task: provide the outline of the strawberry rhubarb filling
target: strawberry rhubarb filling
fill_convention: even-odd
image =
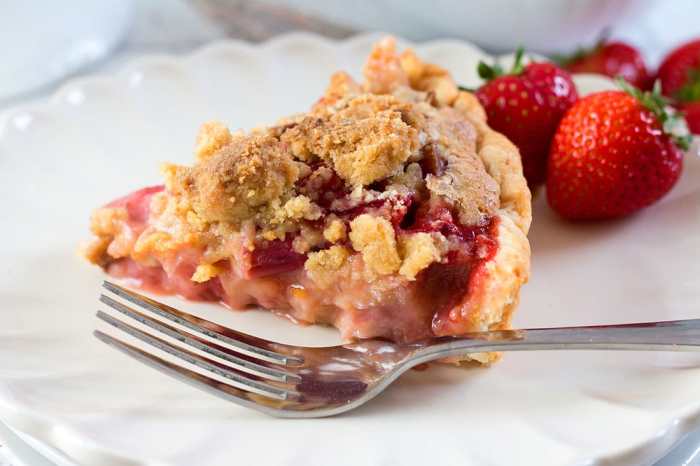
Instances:
[[[525,235],[530,222],[529,197],[516,149],[502,136],[490,130],[475,96],[459,90],[444,69],[421,62],[410,50],[396,55],[391,39],[377,44],[365,66],[365,83],[359,84],[343,72],[332,75],[330,87],[309,112],[284,119],[275,125],[246,132],[232,132],[220,122],[205,123],[198,135],[193,166],[164,165],[165,185],[144,188],[96,210],[90,223],[94,237],[85,250],[86,257],[115,277],[131,280],[134,285],[154,292],[176,294],[191,300],[219,302],[233,309],[264,308],[300,323],[335,325],[344,339],[384,338],[399,342],[507,327],[529,264],[529,249]]]
[[[324,190],[323,215],[307,226],[314,228],[325,225],[329,216],[345,230],[358,216],[372,214],[389,220],[396,239],[418,233],[442,235],[450,245],[443,260],[431,264],[416,274],[415,279],[409,280],[400,275],[372,281],[366,281],[362,255],[356,252],[344,257],[345,279],[318,284],[304,265],[312,254],[329,247],[327,240],[305,253],[295,251],[294,244],[302,235],[298,232],[281,239],[256,241],[255,235],[247,236],[245,231],[234,235],[229,239],[230,256],[217,261],[209,266],[217,275],[210,278],[196,276],[205,270],[200,267],[207,252],[203,247],[191,246],[163,254],[152,251],[145,257],[106,257],[102,265],[111,276],[131,281],[134,286],[156,293],[179,295],[188,300],[219,302],[235,310],[262,307],[301,324],[328,324],[337,327],[344,339],[385,337],[395,341],[411,341],[449,333],[450,325],[465,317],[463,313],[452,311],[466,301],[469,295],[477,290],[487,262],[493,258],[497,249],[497,219],[491,218],[479,225],[465,226],[460,224],[446,205],[417,204],[415,194],[388,197],[361,204],[353,203],[341,188]],[[157,222],[149,222],[154,195],[164,196],[163,185],[145,188],[109,203],[102,212],[119,212],[113,226],[118,233],[111,241],[114,256],[122,255],[118,248],[131,252],[140,238],[158,229]],[[335,245],[351,250],[351,242],[347,237]]]

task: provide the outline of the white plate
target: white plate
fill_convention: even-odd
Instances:
[[[327,420],[280,421],[221,401],[161,375],[100,344],[91,335],[102,273],[76,257],[77,242],[86,237],[90,209],[131,189],[159,181],[158,161],[190,162],[195,130],[203,120],[220,118],[234,127],[250,127],[308,107],[318,96],[332,71],[342,67],[357,74],[375,34],[335,44],[309,35],[291,35],[256,47],[232,42],[216,44],[186,58],[151,57],[136,62],[114,77],[97,77],[71,82],[47,103],[11,112],[0,126],[0,206],[3,218],[0,234],[0,415],[16,428],[50,444],[83,465],[143,464],[156,465],[228,464],[287,465],[427,464],[492,465],[532,464],[553,466],[588,464],[613,459],[619,464],[642,464],[653,460],[700,416],[700,356],[663,353],[554,352],[509,354],[494,368],[467,370],[442,366],[406,375],[380,398],[353,413]],[[608,323],[697,317],[700,282],[700,162],[689,158],[680,184],[663,201],[640,214],[621,221],[590,225],[561,223],[538,198],[531,238],[534,253],[532,280],[525,288],[515,323],[520,327]],[[246,332],[293,343],[321,345],[338,342],[334,330],[298,327],[264,312],[235,313],[207,304],[187,307]],[[474,64],[483,53],[463,42],[443,41],[418,45],[419,55],[449,67],[462,84],[475,85]]]

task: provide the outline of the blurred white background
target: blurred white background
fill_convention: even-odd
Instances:
[[[413,40],[452,37],[472,41],[489,51],[509,51],[522,44],[532,51],[546,53],[573,51],[578,45],[591,45],[604,28],[609,28],[613,38],[623,38],[640,47],[651,66],[656,66],[663,54],[676,44],[700,34],[700,0],[434,0],[426,1],[383,0],[347,2],[343,0],[116,0],[56,2],[49,0],[34,0],[30,2],[0,2],[0,56],[3,62],[3,71],[0,75],[0,107],[48,92],[63,78],[77,73],[92,71],[119,63],[124,59],[145,52],[184,52],[217,38],[232,37],[250,40],[262,40],[290,30],[308,30],[332,37],[346,37],[357,31],[378,30],[394,33]]]

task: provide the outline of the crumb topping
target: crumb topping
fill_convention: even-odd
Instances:
[[[399,86],[408,86],[409,83],[407,75],[396,52],[396,46],[395,39],[388,37],[376,43],[371,52],[363,69],[363,72],[366,82],[364,87],[366,91],[377,94],[384,94],[389,93]]]
[[[204,160],[226,145],[231,141],[232,136],[229,130],[223,123],[216,121],[211,121],[203,124],[196,138],[195,153],[196,157],[200,161]]]
[[[335,104],[337,101],[350,95],[357,95],[362,93],[362,87],[357,83],[353,79],[348,73],[340,71],[331,75],[329,86],[327,87],[323,97],[319,100],[313,108],[312,111]]]
[[[335,273],[345,264],[347,259],[350,255],[350,251],[346,247],[339,245],[334,245],[327,249],[316,252],[310,253],[304,265],[305,269],[313,281],[322,288],[327,288],[335,279]]]
[[[364,83],[357,83],[345,72],[334,73],[323,97],[307,113],[290,116],[270,127],[232,134],[221,122],[207,122],[201,127],[195,143],[196,162],[193,166],[163,165],[166,191],[153,197],[149,225],[136,239],[120,232],[126,213],[108,208],[98,210],[92,222],[96,239],[84,252],[91,261],[100,263],[106,254],[115,258],[127,255],[146,262],[150,254],[165,255],[185,245],[204,249],[204,260],[191,279],[202,283],[219,273],[213,262],[235,254],[233,244],[244,244],[248,252],[274,241],[287,241],[294,253],[306,255],[307,270],[315,270],[315,277],[354,251],[360,254],[369,277],[397,273],[409,281],[430,264],[445,258],[445,238],[438,234],[401,232],[398,225],[410,207],[423,203],[447,205],[464,225],[479,225],[499,209],[499,184],[490,176],[479,154],[478,122],[464,116],[478,107],[466,92],[461,94],[445,69],[421,61],[411,50],[397,54],[394,39],[389,38],[377,43],[364,68]],[[240,242],[231,242],[232,235],[246,238]]]
[[[186,188],[195,199],[194,208],[205,220],[226,222],[237,224],[254,217],[273,201],[281,199],[289,195],[291,188],[299,175],[299,168],[296,163],[276,138],[267,134],[253,134],[235,141],[225,146],[214,155],[195,166],[192,170]]]
[[[390,185],[386,188],[389,190],[397,190],[404,187],[414,191],[420,191],[425,185],[422,170],[418,163],[409,163],[404,169],[404,170],[393,176],[389,179]]]
[[[282,140],[288,144],[293,155],[302,160],[310,160],[319,158],[330,165],[340,177],[353,186],[362,186],[387,177],[398,171],[411,154],[417,150],[419,145],[417,130],[407,123],[410,106],[391,96],[381,96],[369,94],[364,94],[343,101],[340,108],[320,108],[317,114],[312,114],[305,118],[296,126],[283,134]]]
[[[485,168],[481,158],[469,156],[475,154],[476,132],[473,126],[462,117],[460,113],[451,108],[440,109],[441,119],[436,119],[430,131],[435,135],[431,149],[437,152],[439,157],[445,161],[445,167],[442,174],[431,174],[426,177],[426,185],[432,194],[449,199],[456,204],[461,223],[468,225],[478,224],[481,220],[495,211],[498,207],[499,187],[495,180],[489,176],[484,176]]]
[[[202,283],[207,281],[217,276],[221,272],[220,268],[212,264],[201,264],[197,266],[191,278],[191,280],[198,283]]]
[[[82,248],[82,253],[86,259],[93,263],[101,265],[105,262],[107,256],[114,258],[124,257],[127,256],[131,245],[127,244],[123,241],[113,241],[124,236],[119,234],[123,229],[122,225],[127,220],[128,216],[127,210],[121,207],[117,208],[105,207],[94,211],[90,220],[90,230],[96,238]]]
[[[315,228],[304,225],[300,229],[299,235],[295,237],[292,244],[293,246],[293,250],[301,254],[306,253],[315,248],[323,244],[325,239],[321,231]]]
[[[366,214],[361,214],[350,223],[351,229],[349,237],[354,250],[361,253],[366,266],[374,273],[382,275],[395,273],[399,269],[401,262],[398,252],[394,230],[390,222],[381,217],[376,217]]]
[[[306,220],[316,220],[320,218],[322,214],[321,210],[318,205],[314,204],[307,196],[301,195],[289,199],[282,208],[286,218],[297,220],[305,219]]]
[[[439,248],[439,244],[430,233],[419,232],[401,237],[399,243],[399,249],[404,259],[398,272],[409,280],[415,280],[417,274],[432,263],[440,260],[444,251]]]
[[[328,223],[323,232],[324,238],[331,243],[335,243],[342,240],[346,239],[346,230],[345,223],[341,220],[337,218],[332,218]]]
[[[447,106],[452,104],[458,96],[459,91],[454,81],[447,70],[436,65],[422,62],[416,55],[414,51],[409,49],[403,52],[400,57],[401,66],[407,76],[411,88],[432,94],[435,102],[438,106]]]

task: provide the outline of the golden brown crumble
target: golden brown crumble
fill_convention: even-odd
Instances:
[[[363,94],[344,101],[339,108],[320,107],[316,113],[312,113],[282,135],[282,141],[288,144],[293,155],[302,160],[311,160],[317,157],[331,165],[339,176],[352,186],[366,185],[389,176],[398,171],[411,154],[419,148],[418,131],[406,122],[410,118],[411,106],[391,96],[380,96],[368,94]],[[419,119],[416,114],[413,119]]]
[[[327,87],[323,97],[318,101],[312,109],[312,112],[324,107],[326,107],[334,104],[339,100],[348,96],[362,93],[362,87],[357,83],[353,79],[348,73],[340,71],[331,75],[329,86]]]
[[[334,74],[325,93],[309,112],[282,119],[273,127],[232,134],[221,122],[206,122],[198,133],[195,150],[197,161],[193,167],[164,165],[166,192],[153,196],[152,213],[155,223],[130,243],[106,219],[106,226],[93,228],[98,239],[85,251],[91,261],[100,262],[105,252],[131,256],[145,261],[149,253],[162,254],[186,245],[205,244],[208,257],[226,257],[225,234],[248,228],[254,233],[245,235],[249,250],[255,247],[255,240],[282,240],[293,232],[292,250],[312,257],[313,251],[348,239],[372,274],[400,274],[409,280],[432,262],[441,260],[445,252],[435,238],[425,233],[395,237],[393,226],[383,217],[392,214],[387,210],[359,215],[350,224],[323,209],[326,186],[337,174],[345,183],[347,196],[332,201],[330,209],[348,209],[400,195],[417,195],[425,201],[442,198],[455,208],[463,225],[478,224],[495,213],[502,198],[510,193],[499,193],[499,183],[488,174],[498,168],[486,167],[478,152],[482,135],[480,108],[470,94],[460,93],[446,70],[423,62],[410,50],[397,54],[391,37],[376,44],[364,69],[365,83],[359,84],[344,72]],[[215,276],[215,267],[204,261],[192,278],[197,281]],[[370,186],[382,180],[387,180],[379,191]],[[104,211],[101,216],[117,215]],[[437,163],[440,170],[429,168]],[[120,238],[111,242],[104,238]]]
[[[196,282],[201,283],[205,282],[217,276],[221,272],[220,268],[212,264],[206,263],[198,265],[196,269],[191,278],[191,280]]]
[[[418,163],[411,163],[405,166],[403,171],[389,178],[390,184],[386,189],[396,189],[402,186],[414,191],[420,191],[423,187],[425,185],[421,168]]]
[[[120,224],[128,218],[128,214],[125,208],[119,207],[106,207],[95,211],[91,217],[91,222],[90,226],[91,230],[94,234],[99,236],[104,235],[115,234],[120,227]]]
[[[208,221],[219,221],[237,224],[245,220],[252,218],[274,200],[278,200],[288,194],[299,175],[298,165],[277,139],[268,134],[252,134],[246,137],[234,141],[192,169],[190,189],[195,199],[194,206],[196,211]]]
[[[399,249],[404,259],[398,272],[409,280],[415,280],[416,275],[432,263],[440,260],[444,251],[441,250],[431,234],[421,232],[401,237],[399,243]]]
[[[396,44],[394,38],[388,37],[376,43],[371,52],[363,69],[363,73],[365,78],[365,90],[370,93],[381,94],[389,93],[398,87],[406,87],[409,85],[408,76],[402,66],[400,59],[396,52]]]
[[[301,254],[307,253],[308,251],[321,245],[324,243],[324,237],[321,231],[315,228],[304,225],[302,225],[298,236],[293,239],[293,249],[297,252]]]
[[[386,192],[418,192],[427,188],[432,195],[445,198],[456,207],[464,224],[478,223],[494,212],[498,202],[498,186],[486,172],[483,163],[476,153],[476,130],[462,114],[445,106],[456,99],[454,84],[445,70],[436,66],[422,63],[411,51],[397,56],[393,39],[381,42],[374,50],[365,69],[366,82],[361,86],[345,73],[335,73],[325,95],[308,114],[290,117],[267,129],[258,129],[247,135],[232,135],[219,122],[204,124],[197,142],[198,163],[192,168],[171,166],[166,169],[166,182],[169,192],[190,198],[196,221],[225,222],[235,226],[252,219],[259,228],[261,237],[270,240],[284,238],[287,233],[298,231],[302,222],[321,218],[322,212],[316,202],[335,171],[350,187],[360,188],[384,179],[390,179]],[[429,146],[439,153],[446,167],[442,173],[424,173],[416,162],[422,160],[424,148]],[[306,179],[303,195],[294,184],[301,178]],[[354,199],[358,204],[366,199]]]
[[[339,245],[334,245],[327,249],[316,252],[310,253],[304,265],[305,269],[313,281],[322,288],[326,288],[333,283],[337,271],[344,265],[351,252],[346,247]]]
[[[216,121],[211,121],[203,124],[196,138],[195,155],[199,161],[205,160],[231,141],[232,136],[229,130],[223,123]]]
[[[307,196],[299,195],[288,200],[283,207],[283,211],[286,217],[293,220],[316,220],[320,218],[322,214],[320,207],[312,202]]]
[[[456,111],[451,108],[440,109],[441,118],[435,120],[434,132],[438,135],[432,147],[439,152],[439,156],[447,163],[443,174],[439,176],[429,175],[426,179],[426,185],[431,192],[449,199],[455,203],[458,209],[460,221],[466,225],[478,224],[486,217],[491,215],[498,208],[499,186],[490,176],[484,176],[485,170],[484,164],[480,158],[474,156],[476,148],[476,132],[473,126],[468,122]]]
[[[402,263],[398,253],[394,230],[390,222],[382,217],[375,217],[368,214],[362,214],[354,219],[350,224],[351,228],[349,235],[354,250],[361,253],[366,266],[373,272],[382,275],[395,273]]]
[[[458,89],[454,81],[448,71],[434,64],[424,63],[415,55],[414,51],[409,49],[403,52],[400,57],[400,61],[402,68],[406,74],[411,88],[422,91],[432,93],[438,106],[447,106],[452,104],[458,95]]]
[[[326,240],[332,243],[335,243],[346,238],[346,230],[345,223],[341,220],[337,218],[333,218],[328,222],[326,227],[323,232],[323,235]]]
[[[103,266],[108,260],[128,256],[130,250],[132,245],[126,243],[123,239],[115,241],[124,236],[120,234],[124,223],[128,217],[127,209],[121,208],[104,207],[93,212],[90,221],[90,230],[96,238],[82,248],[82,253],[89,261]]]

